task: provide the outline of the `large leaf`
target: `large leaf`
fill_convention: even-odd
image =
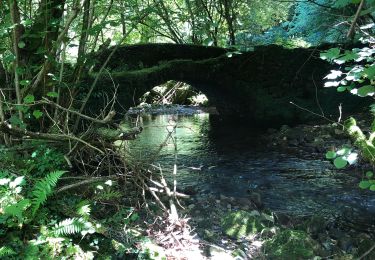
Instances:
[[[338,70],[331,70],[331,73],[326,76],[325,78],[333,80],[341,76],[342,74],[342,72]]]
[[[26,45],[24,41],[20,41],[18,44],[19,49],[20,48],[24,48]]]
[[[341,169],[345,167],[347,165],[347,161],[341,157],[338,157],[334,160],[334,164],[337,169]]]
[[[326,156],[327,159],[334,159],[336,157],[336,153],[333,151],[328,151],[325,156]]]
[[[362,181],[359,183],[359,187],[362,189],[367,189],[371,186],[371,182],[369,181]]]
[[[372,79],[374,79],[375,75],[375,65],[373,65],[369,67],[364,69],[363,72],[367,77],[367,78]]]
[[[360,87],[357,92],[357,95],[361,97],[372,96],[374,95],[375,91],[375,87],[371,85],[365,85],[367,86]]]
[[[39,110],[34,110],[33,112],[33,116],[37,119],[40,119],[38,118],[42,117],[43,114],[44,113]]]
[[[24,103],[29,104],[34,102],[35,101],[35,97],[34,96],[29,94],[30,95],[28,95],[23,99]]]
[[[324,52],[322,52],[320,53],[320,57],[324,60],[328,60],[330,61],[339,57],[340,53],[340,49],[338,48],[332,48]]]
[[[367,173],[366,171],[366,177],[370,179],[371,178],[373,177],[374,173],[372,171],[368,171]]]
[[[58,97],[58,93],[56,92],[48,92],[47,95],[49,97]]]

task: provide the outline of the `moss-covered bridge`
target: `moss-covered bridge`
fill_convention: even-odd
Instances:
[[[253,51],[240,54],[232,53],[228,49],[189,45],[161,44],[148,44],[125,46],[118,48],[108,66],[112,79],[107,72],[102,76],[98,87],[110,89],[114,82],[119,85],[118,94],[118,99],[122,106],[126,108],[133,105],[138,98],[155,86],[170,80],[182,81],[190,84],[207,95],[210,101],[217,106],[218,110],[223,116],[242,117],[259,122],[286,123],[303,121],[312,115],[290,104],[292,102],[321,114],[317,99],[326,115],[336,117],[339,113],[338,109],[339,103],[343,104],[344,111],[352,111],[357,105],[350,95],[342,94],[337,94],[335,89],[329,88],[323,88],[323,78],[329,71],[331,65],[319,59],[319,48],[303,49],[287,49],[277,46],[266,46],[257,48]],[[110,49],[97,55],[94,72],[100,68],[112,50]]]

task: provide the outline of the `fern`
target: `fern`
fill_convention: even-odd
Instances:
[[[90,203],[88,200],[82,200],[77,206],[77,214],[87,219],[90,215],[91,210]]]
[[[120,192],[116,191],[108,190],[110,191],[104,191],[98,194],[93,198],[98,201],[103,200],[107,201],[110,200],[117,199],[122,197],[122,194]]]
[[[23,199],[15,203],[10,205],[6,207],[5,206],[4,213],[6,214],[15,217],[17,217],[19,221],[21,221],[23,217],[23,214],[26,208],[29,207],[30,203],[31,202],[27,199]]]
[[[1,248],[0,246],[0,258],[8,256],[15,254],[17,253],[12,249],[11,248],[6,246],[2,246]]]
[[[75,234],[79,233],[85,229],[86,223],[82,218],[69,218],[67,219],[66,219],[57,224],[53,231],[55,235],[59,236],[62,235],[68,235]]]
[[[34,187],[31,193],[32,193],[32,211],[33,215],[34,215],[41,205],[45,203],[49,195],[50,196],[53,192],[53,188],[56,186],[57,182],[60,178],[65,172],[63,171],[57,171],[49,173],[44,179],[43,179],[37,182]]]

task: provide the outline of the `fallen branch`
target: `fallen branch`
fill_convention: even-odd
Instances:
[[[77,187],[85,185],[102,181],[110,179],[117,179],[118,177],[114,176],[116,177],[93,177],[89,179],[85,179],[85,180],[68,185],[62,187],[56,191],[55,192],[56,194],[59,193],[63,192],[70,189],[77,188]]]
[[[41,103],[47,104],[64,111],[73,114],[77,115],[82,118],[93,122],[99,124],[107,124],[111,122],[116,113],[115,111],[110,111],[104,119],[97,119],[83,114],[77,111],[66,108],[59,105],[43,97],[43,101]]]
[[[357,259],[359,260],[363,259],[375,249],[375,243],[373,246],[360,257]]]
[[[62,141],[68,141],[73,140],[81,143],[97,151],[102,154],[104,154],[104,152],[98,148],[83,140],[75,136],[64,134],[57,134],[43,133],[28,131],[29,130],[19,128],[7,123],[8,122],[2,122],[4,123],[0,123],[0,132],[6,133],[27,139],[31,137],[31,138],[47,140],[52,140],[61,142]]]
[[[103,127],[101,128],[95,129],[93,130],[93,134],[99,139],[104,140],[110,142],[112,142],[120,140],[133,140],[137,137],[135,136],[141,133],[143,129],[142,127],[135,127],[127,131],[124,131],[120,129],[105,128]]]

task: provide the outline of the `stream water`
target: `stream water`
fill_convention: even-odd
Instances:
[[[208,193],[221,194],[226,196],[245,197],[252,191],[260,193],[265,207],[275,211],[304,215],[321,214],[338,216],[349,213],[366,219],[370,222],[375,222],[375,196],[373,192],[360,190],[358,186],[358,179],[351,177],[347,174],[335,171],[329,162],[322,160],[317,160],[306,158],[298,158],[292,155],[283,154],[265,149],[257,140],[261,133],[246,126],[241,121],[236,124],[211,124],[208,114],[198,114],[190,116],[150,115],[141,118],[140,123],[145,129],[135,141],[130,142],[132,154],[136,157],[142,159],[151,158],[168,136],[168,126],[172,120],[177,122],[176,132],[171,135],[176,139],[177,149],[177,180],[178,186],[182,191],[184,187],[193,186],[198,192],[197,196]],[[175,145],[170,140],[162,149],[158,162],[162,166],[165,175],[172,175],[175,158]]]

